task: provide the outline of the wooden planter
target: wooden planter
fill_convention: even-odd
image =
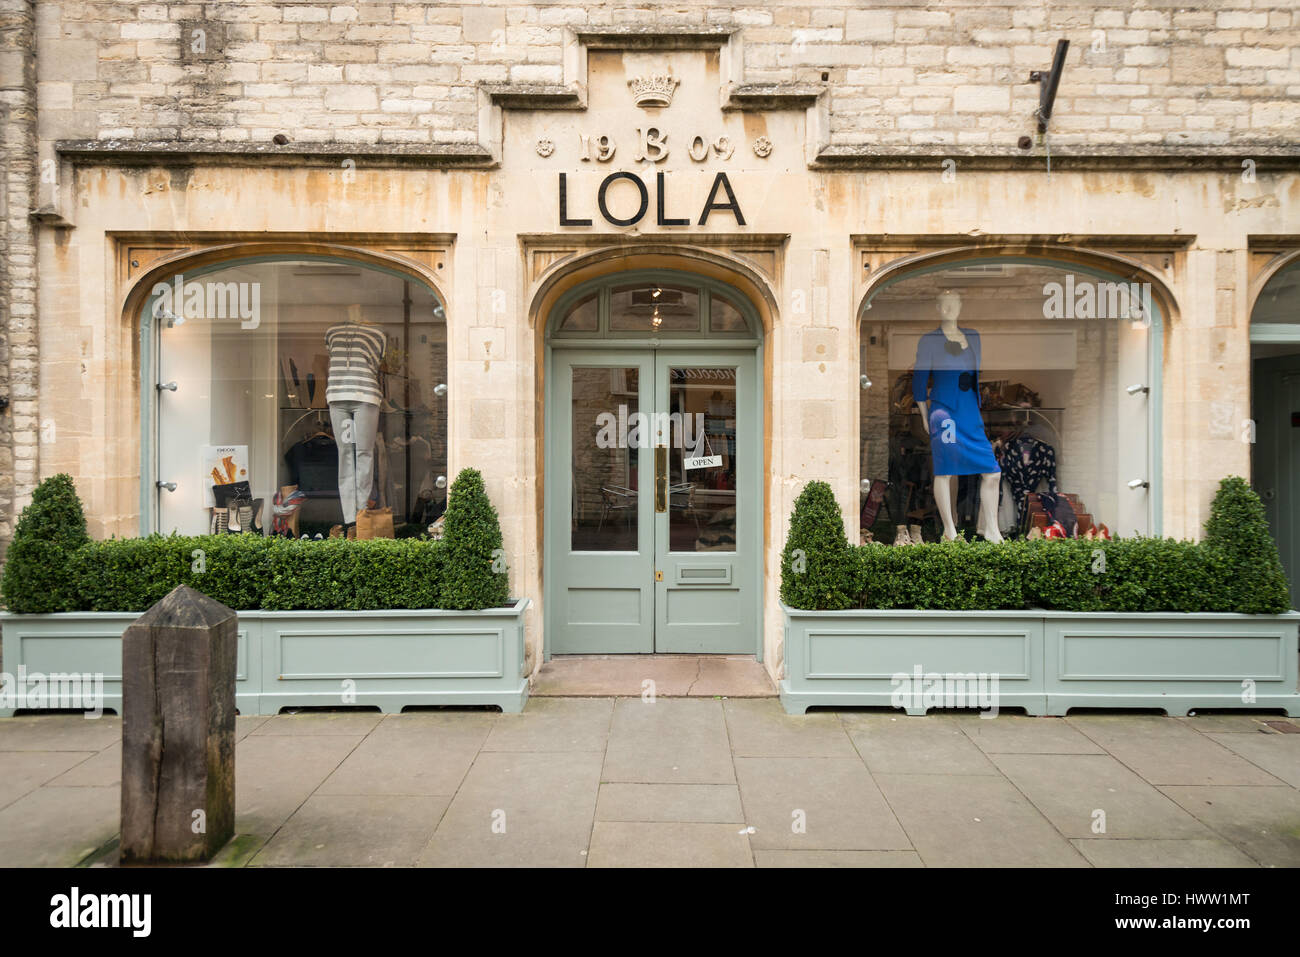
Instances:
[[[520,712],[527,698],[523,614],[531,600],[522,598],[509,607],[474,611],[422,610],[239,612],[236,699],[241,714],[274,714],[284,707],[374,705],[391,714],[413,705],[497,705],[507,712]],[[121,635],[138,613],[73,612],[43,615],[0,614],[4,671],[16,675],[20,664],[30,674],[102,673],[105,709],[121,711]],[[12,715],[12,709],[0,709],[0,716]]]
[[[1072,707],[1159,708],[1171,715],[1186,715],[1190,709],[1233,708],[1282,710],[1289,715],[1300,715],[1300,697],[1297,693],[1297,656],[1300,652],[1300,612],[1272,615],[1149,613],[1080,613],[1045,611],[936,611],[894,610],[804,611],[785,606],[785,675],[779,692],[787,713],[803,713],[811,706],[898,706],[899,675],[998,675],[998,708],[1022,708],[1030,715],[1065,715]],[[909,714],[926,714],[925,702],[913,700],[905,708]]]

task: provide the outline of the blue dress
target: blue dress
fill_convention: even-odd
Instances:
[[[979,399],[980,337],[974,329],[961,328],[967,340],[967,349],[949,340],[939,328],[922,336],[918,344],[913,379],[913,394],[917,402],[930,401],[929,430],[933,460],[933,472],[936,476],[998,473],[1000,469],[984,429]]]

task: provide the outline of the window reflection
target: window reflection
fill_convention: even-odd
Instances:
[[[673,425],[669,478],[670,487],[669,546],[672,551],[736,551],[737,440],[736,435],[736,377],[734,368],[679,367],[670,369],[670,407]]]
[[[572,400],[573,488],[571,548],[576,551],[636,551],[638,543],[638,436],[629,431],[638,409],[639,370],[635,367],[573,367],[572,372]]]

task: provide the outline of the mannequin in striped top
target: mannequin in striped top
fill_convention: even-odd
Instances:
[[[374,454],[380,409],[383,397],[379,376],[380,365],[387,343],[385,333],[374,325],[362,321],[360,305],[349,306],[349,319],[326,329],[325,339],[330,359],[326,395],[339,456],[338,485],[345,528],[355,524],[357,513],[366,508],[373,480]]]

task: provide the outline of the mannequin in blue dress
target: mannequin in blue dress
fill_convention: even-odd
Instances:
[[[960,295],[945,289],[936,302],[941,319],[940,327],[920,337],[913,377],[913,393],[930,437],[934,468],[934,495],[943,527],[943,540],[951,541],[958,537],[955,523],[957,476],[980,474],[980,509],[976,532],[991,542],[1002,542],[997,520],[1001,472],[984,429],[979,398],[980,341],[978,331],[959,328],[956,321],[962,306]]]

